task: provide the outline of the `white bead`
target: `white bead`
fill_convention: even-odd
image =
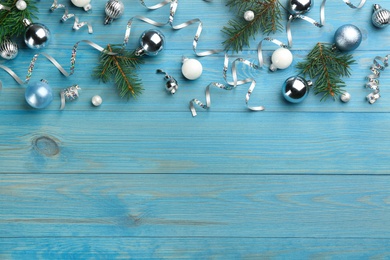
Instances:
[[[22,11],[26,9],[27,7],[27,3],[23,0],[18,0],[15,5],[18,10]]]
[[[194,59],[185,59],[183,62],[182,69],[182,73],[184,77],[190,80],[194,80],[200,77],[202,73],[203,69],[202,65],[198,60]]]
[[[345,102],[349,102],[351,97],[351,96],[348,92],[344,92],[340,97],[341,101]]]
[[[293,56],[291,52],[286,48],[281,47],[274,51],[271,58],[272,63],[270,66],[270,70],[273,71],[277,70],[278,69],[285,69],[290,66],[293,60]]]
[[[249,10],[245,12],[244,15],[244,19],[247,21],[251,21],[253,20],[255,16],[253,11]]]
[[[101,105],[102,103],[102,98],[98,95],[96,95],[92,97],[92,101],[91,99],[93,105],[96,106],[96,107]]]
[[[75,6],[79,7],[83,7],[86,11],[90,9],[91,9],[91,5],[90,4],[91,0],[71,0],[71,1]]]

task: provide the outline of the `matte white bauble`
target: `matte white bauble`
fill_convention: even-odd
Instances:
[[[198,60],[194,59],[184,59],[182,67],[182,73],[184,77],[190,80],[194,80],[200,77],[202,73],[203,69],[202,65]]]
[[[275,71],[278,69],[285,69],[290,66],[293,60],[293,56],[291,52],[291,51],[286,48],[281,47],[274,51],[271,58],[272,64],[271,62],[270,69],[271,71]]]
[[[75,6],[84,8],[85,11],[88,11],[92,9],[91,3],[90,5],[91,0],[71,0],[71,1]]]

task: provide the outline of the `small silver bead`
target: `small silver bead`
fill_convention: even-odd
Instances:
[[[341,101],[345,102],[345,103],[350,101],[351,96],[348,92],[344,92],[340,97]]]

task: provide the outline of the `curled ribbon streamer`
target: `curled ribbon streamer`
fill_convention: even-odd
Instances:
[[[310,23],[319,28],[323,26],[322,22],[320,23],[309,17],[303,15],[297,14],[293,15],[290,15],[287,23],[286,30],[288,41],[288,47],[291,48],[292,46],[292,39],[291,24],[294,20],[298,18],[306,21]]]
[[[91,34],[93,33],[93,29],[91,24],[87,22],[79,22],[79,18],[74,14],[70,14],[67,7],[66,6],[62,4],[58,4],[57,0],[54,0],[54,1],[50,9],[52,12],[56,10],[57,9],[64,8],[65,10],[63,15],[60,21],[62,22],[66,22],[69,19],[73,17],[74,17],[75,22],[74,20],[73,28],[74,30],[78,30],[84,26],[87,25],[89,34]]]
[[[151,6],[147,6],[144,2],[144,0],[140,0],[141,4],[150,10],[154,10],[162,7],[170,3],[170,13],[168,21],[164,23],[157,22],[153,20],[143,16],[135,16],[130,19],[127,24],[123,45],[124,48],[127,45],[130,35],[132,23],[135,18],[143,21],[147,23],[158,27],[162,27],[169,24],[173,30],[179,30],[189,26],[195,23],[199,23],[193,42],[193,50],[197,56],[206,56],[223,51],[221,50],[211,50],[198,53],[196,50],[199,39],[203,28],[203,24],[201,20],[197,18],[188,21],[175,26],[174,24],[173,26],[174,18],[178,5],[178,0],[165,0],[155,5]],[[211,0],[202,0],[207,2],[211,2]]]
[[[373,61],[373,63],[370,68],[370,69],[372,73],[366,77],[368,79],[368,83],[366,84],[366,88],[369,88],[373,90],[373,92],[366,96],[367,99],[370,104],[374,104],[380,97],[379,81],[378,79],[380,76],[380,71],[386,70],[384,69],[389,66],[390,53],[384,57],[376,56]],[[380,64],[383,63],[383,65]]]
[[[325,6],[326,0],[323,0],[321,4],[320,11],[320,20],[322,25],[326,24],[325,23]],[[356,6],[352,4],[349,0],[343,0],[344,4],[345,3],[351,8],[355,9],[359,9],[363,7],[366,1],[367,0],[360,0],[360,3]]]

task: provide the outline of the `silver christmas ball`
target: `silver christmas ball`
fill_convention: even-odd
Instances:
[[[121,17],[124,11],[124,5],[122,1],[118,0],[110,0],[106,3],[105,8],[106,17],[104,23],[104,24],[108,24],[112,22],[113,20],[118,18]]]
[[[167,80],[166,85],[166,90],[172,94],[175,94],[178,88],[179,87],[177,81],[173,78],[171,78]]]
[[[338,28],[339,29],[335,32],[334,39],[335,45],[338,50],[343,51],[351,51],[356,49],[360,44],[362,40],[362,34],[358,27],[354,25],[350,24],[346,24]]]
[[[340,97],[341,101],[345,102],[345,103],[350,101],[351,97],[351,96],[348,92],[344,92]]]
[[[145,31],[141,36],[139,41],[141,46],[136,50],[135,54],[138,56],[146,55],[150,56],[154,56],[158,54],[159,52],[163,50],[165,42],[165,39],[163,34],[158,30],[154,29],[150,29],[150,30]]]
[[[282,93],[284,98],[288,101],[292,103],[299,103],[303,101],[307,96],[309,91],[309,89],[312,85],[312,83],[310,80],[308,81],[303,78],[299,76],[292,76],[285,81],[282,87]]]
[[[253,11],[249,10],[245,12],[244,15],[244,19],[249,22],[250,21],[252,21],[254,19],[255,15]]]
[[[380,5],[376,4],[375,3],[373,7],[374,11],[372,15],[372,22],[375,27],[379,28],[383,28],[389,25],[390,21],[390,11],[386,9],[383,9]]]
[[[0,56],[5,59],[10,60],[15,58],[18,54],[18,48],[17,44],[9,39],[5,39],[1,42],[0,47]]]
[[[297,14],[302,14],[307,12],[310,11],[314,1],[312,0],[289,0],[288,5],[288,9],[290,13],[294,15]]]
[[[45,25],[38,23],[31,23],[28,19],[24,19],[23,21],[26,27],[25,33],[24,36],[24,40],[27,46],[32,49],[40,49],[46,47],[49,42],[51,35],[50,31],[49,30]]]
[[[22,11],[26,9],[27,7],[27,3],[23,0],[18,0],[15,5],[18,10]]]

